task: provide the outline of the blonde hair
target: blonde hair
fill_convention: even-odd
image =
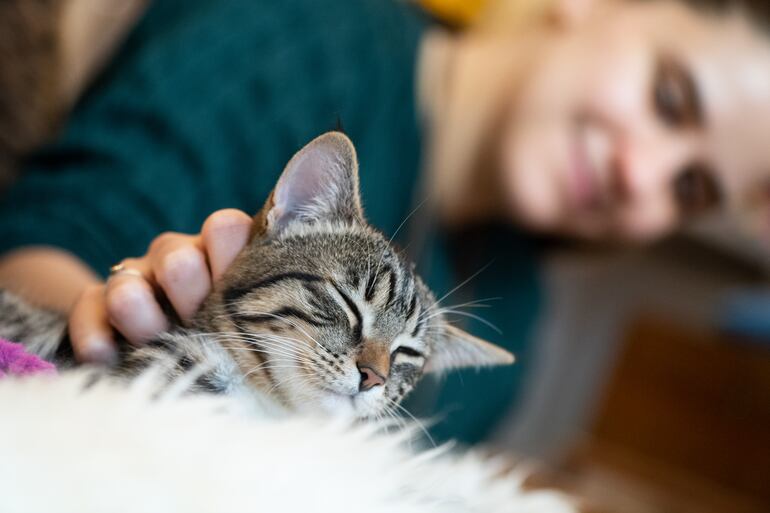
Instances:
[[[477,30],[511,32],[516,30],[525,29],[542,21],[550,11],[550,7],[554,4],[554,0],[487,0],[484,7],[478,14],[472,25],[473,28]]]
[[[422,7],[440,19],[457,26],[485,30],[503,30],[508,31],[527,26],[543,17],[554,0],[418,0]]]

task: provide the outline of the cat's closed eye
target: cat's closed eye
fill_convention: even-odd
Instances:
[[[392,353],[391,357],[392,359],[393,365],[400,365],[404,364],[411,365],[422,368],[425,363],[426,359],[425,355],[421,352],[410,347],[401,345],[397,347]]]
[[[401,353],[407,356],[416,357],[425,357],[422,353],[412,348],[405,346],[399,346],[394,350],[393,354]]]

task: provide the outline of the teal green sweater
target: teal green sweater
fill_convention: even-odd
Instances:
[[[210,212],[228,206],[256,212],[290,156],[306,142],[341,122],[360,153],[362,194],[370,222],[387,233],[393,233],[412,206],[420,161],[420,134],[415,105],[415,72],[417,48],[427,22],[408,2],[399,0],[156,0],[108,70],[84,97],[58,141],[29,160],[22,179],[5,195],[0,206],[0,253],[23,245],[44,244],[68,249],[101,273],[126,256],[143,254],[152,238],[164,230],[195,232]],[[513,349],[523,350],[538,300],[529,243],[519,237],[504,237],[496,231],[497,240],[481,252],[480,267],[496,256],[494,265],[464,290],[485,297],[505,297],[483,314],[503,330],[503,336],[474,325],[469,328]],[[469,442],[483,436],[508,406],[523,370],[518,368],[454,376],[436,390],[415,395],[418,415],[437,411],[444,420],[435,427],[437,437],[457,436]],[[424,275],[439,294],[451,288],[456,280],[444,241],[439,236],[423,260]]]

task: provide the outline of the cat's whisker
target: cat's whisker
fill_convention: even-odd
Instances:
[[[313,342],[330,356],[333,356],[331,352],[326,348],[316,339],[297,323],[283,316],[280,316],[272,313],[266,312],[252,312],[253,314],[258,315],[263,315],[271,317],[282,322],[285,322],[299,331]]]
[[[404,407],[391,399],[386,397],[385,399],[394,407],[408,416],[420,429],[434,448],[438,446],[435,441],[430,434],[421,421],[420,421],[413,415]]]
[[[302,362],[298,360],[292,356],[279,356],[281,355],[272,357],[268,360],[265,360],[256,366],[262,367],[278,363],[283,363],[281,364],[287,363],[296,366]]]
[[[259,365],[266,365],[281,361],[289,362],[293,362],[295,364],[301,364],[312,365],[315,361],[305,358],[299,358],[294,355],[286,355],[265,353],[270,357],[263,362]]]
[[[262,363],[268,363],[272,361],[282,360],[300,363],[310,364],[314,363],[309,354],[297,352],[285,351],[283,347],[279,349],[273,348],[247,347],[233,346],[223,345],[224,348],[233,351],[248,352],[252,352],[266,355],[269,359]]]
[[[245,340],[241,342],[246,342],[250,348],[254,349],[259,348],[266,349],[270,349],[275,351],[300,355],[306,355],[311,354],[309,350],[304,348],[300,345],[297,346],[284,344],[283,341],[273,340],[263,338],[259,339]]]
[[[253,336],[255,337],[244,337],[240,338],[228,337],[217,337],[222,343],[233,342],[240,342],[252,347],[257,347],[263,344],[278,348],[282,348],[294,352],[302,352],[303,348],[301,344],[298,345],[293,343],[285,343],[292,341],[285,339],[281,339]]]
[[[236,334],[239,336],[230,336],[228,333],[225,337],[230,339],[244,341],[257,346],[263,346],[277,352],[286,352],[299,355],[304,355],[310,353],[299,340],[291,338],[272,335],[258,334],[254,334],[249,336],[242,334]],[[285,341],[288,342],[296,342],[297,345],[292,344],[288,345],[281,343]],[[218,337],[222,337],[222,333],[215,335]]]
[[[388,424],[384,426],[387,432],[392,432],[394,428],[399,431],[406,431],[408,427],[407,422],[394,408],[385,403],[383,406],[383,410],[389,420]],[[412,436],[407,439],[411,451],[412,448]],[[386,398],[388,402],[393,400]]]
[[[428,315],[422,318],[422,320],[430,320],[434,318],[438,317],[442,315],[454,313],[461,311],[454,307],[446,307],[435,310]],[[487,308],[489,305],[474,305],[476,306],[471,306],[471,308]]]
[[[244,346],[229,346],[223,343],[222,346],[229,350],[247,352],[252,352],[270,355],[276,354],[277,355],[289,356],[297,358],[306,358],[310,355],[306,352],[292,350],[282,346],[273,346],[269,344],[260,344],[260,346],[242,347]]]
[[[493,263],[489,261],[489,263],[485,265],[448,292],[435,301],[426,311],[431,310],[438,305],[444,300],[451,295],[466,285],[472,280],[484,271]]]
[[[268,350],[269,348],[245,347],[232,346],[228,346],[223,344],[223,347],[227,349],[232,351],[245,352],[250,352],[268,355],[273,356],[273,355],[290,357],[297,358],[301,358],[307,355],[300,353],[294,353],[286,351],[274,350]]]
[[[400,417],[395,409],[390,406],[388,402],[386,402],[381,406],[383,407],[382,412],[394,423],[400,428],[398,429],[404,429],[405,425],[405,421]],[[391,401],[391,399],[385,397],[386,401]]]
[[[387,253],[391,246],[392,242],[402,228],[408,221],[427,201],[428,197],[426,196],[417,206],[413,208],[411,212],[407,215],[394,232],[389,239],[387,244],[381,253],[374,275],[376,279],[376,277],[379,273],[384,257]]]
[[[443,305],[438,309],[449,308],[489,308],[493,306],[483,302],[490,301],[496,301],[504,298],[497,296],[499,297],[494,297],[482,298],[467,302],[463,303],[448,305]]]
[[[249,371],[245,376],[252,374],[257,371],[263,369],[273,370],[282,369],[290,369],[304,371],[305,369],[302,365],[298,364],[301,362],[286,363],[286,361],[282,361],[276,362],[281,359],[277,359],[275,360],[270,360],[256,366]]]
[[[440,314],[436,314],[429,317],[425,320],[429,320],[434,317],[445,314],[457,315],[465,317],[474,319],[484,324],[489,327],[495,331],[499,334],[502,334],[502,331],[495,325],[489,321],[477,315],[466,312],[455,310],[448,309]]]
[[[270,338],[279,339],[278,335],[259,333],[252,333],[252,334],[233,332],[212,332],[210,333],[202,333],[205,335],[215,337],[218,339],[223,338],[237,340],[244,340],[249,341],[260,340]],[[287,337],[280,337],[280,341],[294,341],[299,342],[298,340]]]
[[[323,382],[315,376],[306,372],[300,372],[295,375],[288,378],[274,377],[274,383],[267,393],[268,395],[278,388],[281,387],[287,387],[290,385],[295,385],[298,383],[304,385],[315,385],[316,387],[323,386]]]

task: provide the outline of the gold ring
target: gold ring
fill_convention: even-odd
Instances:
[[[110,277],[121,275],[129,275],[138,277],[143,278],[143,274],[139,270],[131,268],[126,267],[124,263],[120,263],[110,267]]]

